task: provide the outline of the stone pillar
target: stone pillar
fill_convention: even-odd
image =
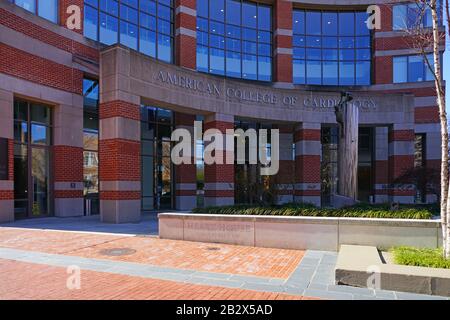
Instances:
[[[293,81],[292,48],[292,38],[293,34],[292,27],[292,22],[293,6],[292,1],[284,0],[276,0],[274,3],[274,28],[273,26],[274,34],[274,45],[273,43],[274,50],[273,55],[274,73],[273,80],[277,85],[284,86],[291,86]]]
[[[81,11],[80,10],[81,15],[80,18],[81,24],[80,29],[74,29],[72,30],[78,33],[83,34],[84,14],[84,0],[60,0],[59,3],[59,24],[67,28],[67,19],[73,15],[73,11],[68,11],[71,13],[67,13],[67,10],[69,6],[75,5],[79,7]]]
[[[0,139],[7,138],[6,142],[8,151],[7,158],[7,168],[1,168],[3,169],[7,169],[7,179],[3,180],[0,180],[0,223],[14,221],[14,164],[13,141],[14,136],[13,125],[13,104],[14,100],[13,93],[8,91],[0,90]]]
[[[414,167],[414,139],[415,135],[412,125],[398,125],[394,124],[390,129],[389,136],[389,174],[391,187],[390,192],[390,200],[394,202],[407,203],[414,203],[415,189],[412,183],[408,183],[408,181],[402,181],[402,185],[393,185],[394,181],[408,170]]]
[[[224,145],[222,150],[216,149],[216,154],[222,152],[224,161],[223,164],[213,164],[207,165],[205,162],[205,207],[211,206],[234,205],[234,182],[235,176],[234,167],[234,163],[226,163],[227,157],[234,160],[234,150],[225,151],[225,134],[227,129],[234,129],[234,116],[230,115],[216,113],[205,117],[204,124],[204,133],[209,129],[218,129],[224,136]],[[206,148],[207,143],[205,143]]]
[[[281,204],[293,202],[294,198],[293,194],[294,192],[295,177],[293,173],[295,172],[295,163],[293,159],[293,144],[294,140],[293,129],[291,126],[285,125],[279,125],[278,128],[280,132],[280,149],[279,153],[280,157],[279,171],[275,178],[275,183],[276,203]]]
[[[375,127],[375,153],[374,157],[375,163],[375,169],[374,194],[375,198],[374,199],[375,203],[384,203],[388,202],[389,178],[388,164],[389,152],[388,131],[388,127]]]
[[[191,160],[191,164],[182,164],[175,167],[176,197],[176,210],[191,210],[197,206],[196,197],[197,186],[196,165],[194,158],[194,154],[192,154]],[[194,132],[194,121],[196,120],[196,116],[187,114],[175,113],[175,121],[176,129],[185,129],[190,132],[192,139],[192,152],[194,152],[194,145],[195,141]]]
[[[101,102],[99,107],[100,125],[99,157],[100,165],[99,171],[100,187],[100,206],[101,222],[118,223],[136,222],[140,220],[141,210],[141,154],[140,131],[140,105],[118,100],[113,100],[106,102]]]
[[[180,66],[195,70],[196,68],[196,15],[197,17],[196,8],[196,0],[175,0],[175,7],[175,63]]]
[[[295,175],[295,202],[310,203],[320,207],[321,203],[321,127],[320,123],[303,123],[295,129]]]
[[[53,153],[53,157],[54,197],[54,212],[55,216],[62,217],[82,216],[84,214],[83,181],[83,97],[79,94],[74,100],[73,105],[59,105],[54,108],[54,142],[52,147]]]

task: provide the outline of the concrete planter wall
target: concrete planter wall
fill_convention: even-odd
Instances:
[[[231,244],[262,247],[293,249],[303,249],[338,251],[340,245],[345,244],[375,246],[382,249],[402,245],[436,248],[441,244],[441,230],[439,221],[431,220],[383,219],[351,218],[295,217],[262,216],[223,215],[177,213],[160,213],[159,218],[159,238],[168,239]]]

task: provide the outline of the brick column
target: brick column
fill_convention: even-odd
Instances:
[[[0,223],[14,221],[14,167],[13,144],[13,99],[13,93],[8,91],[0,90],[0,138],[7,138],[7,147],[8,151],[7,158],[7,167],[8,171],[6,180],[0,180]],[[4,157],[2,153],[1,157]]]
[[[384,203],[388,202],[389,178],[388,164],[389,152],[388,131],[388,127],[376,127],[375,130],[375,172],[374,191],[375,197],[374,201],[377,203]]]
[[[274,72],[273,81],[281,85],[292,85],[293,79],[292,50],[292,37],[293,33],[292,28],[292,18],[293,6],[291,1],[283,0],[276,0],[274,4],[274,13],[273,17],[274,31],[274,46],[273,58]]]
[[[100,125],[99,157],[100,165],[99,171],[100,185],[100,208],[101,218],[102,222],[119,223],[136,222],[140,220],[141,208],[141,157],[140,128],[140,109],[139,105],[119,100],[114,100],[106,102],[101,102],[99,107]]]
[[[196,68],[196,0],[175,0],[175,7],[175,63],[180,66],[195,70]]]
[[[83,97],[80,95],[75,97],[73,105],[58,105],[54,110],[54,142],[52,147],[53,153],[54,196],[55,210],[55,216],[62,217],[79,216],[83,215],[84,207],[83,200],[83,101]]]
[[[209,206],[234,205],[234,164],[226,164],[226,157],[234,158],[234,149],[226,152],[224,147],[222,150],[216,149],[216,153],[223,152],[223,164],[215,164],[207,165],[205,162],[205,207]],[[205,133],[209,129],[217,129],[224,134],[224,145],[225,143],[225,134],[227,129],[234,129],[234,118],[232,115],[218,114],[211,114],[213,115],[206,116],[204,122],[204,129]]]
[[[321,176],[320,172],[321,166],[321,127],[320,123],[304,123],[295,128],[295,145],[296,149],[295,156],[295,180],[296,184],[294,193],[296,202],[309,203],[319,206],[321,205]]]
[[[196,166],[193,153],[191,159],[191,164],[183,164],[175,166],[176,195],[176,210],[191,210],[197,206],[196,197],[197,185]],[[192,152],[194,152],[193,146],[195,142],[194,133],[194,122],[196,119],[195,115],[176,113],[175,118],[176,129],[186,129],[191,133],[192,141]]]
[[[407,203],[414,203],[415,189],[413,185],[408,183],[407,181],[403,182],[401,186],[393,185],[394,180],[401,176],[405,171],[414,167],[414,129],[408,125],[394,125],[390,128],[389,137],[389,174],[391,186],[390,193],[390,200],[394,202]]]
[[[84,15],[83,16],[84,8],[84,0],[60,0],[59,3],[59,24],[62,26],[67,27],[66,23],[68,18],[73,14],[71,13],[67,14],[67,8],[72,5],[77,5],[81,10],[81,28],[72,30],[78,33],[83,34]]]
[[[280,132],[280,149],[279,153],[280,157],[279,172],[275,177],[276,203],[281,204],[293,202],[294,196],[293,198],[295,178],[293,174],[295,169],[295,163],[293,160],[293,145],[294,137],[293,128],[289,126],[285,125],[279,125],[278,128]]]

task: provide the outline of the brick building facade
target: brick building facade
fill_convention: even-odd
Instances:
[[[351,92],[360,106],[360,196],[362,201],[379,202],[397,201],[410,203],[434,201],[436,196],[409,183],[399,186],[395,179],[416,166],[439,169],[440,163],[440,131],[434,83],[425,76],[409,80],[412,71],[406,70],[406,81],[398,81],[402,68],[418,68],[411,57],[418,54],[410,35],[394,27],[393,15],[401,11],[385,1],[344,1],[336,8],[336,1],[312,1],[294,2],[285,0],[227,1],[225,7],[238,5],[242,13],[237,52],[232,52],[231,23],[210,5],[211,17],[205,18],[198,0],[125,1],[119,14],[102,2],[75,0],[58,1],[57,16],[52,21],[42,17],[44,9],[23,8],[8,0],[0,0],[0,138],[8,142],[7,155],[1,154],[6,172],[0,179],[0,221],[42,216],[76,216],[99,212],[103,221],[118,223],[138,220],[142,211],[170,209],[189,210],[198,205],[217,205],[251,202],[250,182],[263,183],[250,165],[242,165],[193,163],[176,166],[168,162],[170,151],[170,130],[184,127],[192,132],[195,119],[203,122],[203,129],[232,129],[240,123],[250,127],[280,129],[280,172],[273,178],[275,202],[282,203],[297,201],[327,206],[336,192],[336,123],[332,104],[343,90]],[[356,30],[348,37],[342,22],[342,35],[325,35],[326,25],[340,20],[339,12],[352,12],[356,25],[358,17],[373,2],[381,7],[381,29],[369,31],[365,37]],[[329,61],[324,57],[335,50],[304,46],[299,41],[328,41],[352,39],[356,41],[370,39],[364,50],[350,43],[351,50],[336,44],[337,57]],[[81,29],[69,31],[65,22],[75,13],[66,9],[74,4],[81,9]],[[323,24],[318,35],[308,24],[309,14],[320,14]],[[249,4],[255,6],[255,26],[246,27],[244,17]],[[328,67],[339,69],[340,76],[333,85],[326,85]],[[142,23],[157,20],[156,43],[144,36],[154,34]],[[218,48],[213,47],[217,23],[228,30],[218,37]],[[344,73],[350,66],[354,72],[352,85],[345,84]],[[307,17],[306,32],[294,25],[300,21],[295,17]],[[352,65],[346,64],[344,54],[346,50],[353,56]],[[224,61],[223,74],[215,69],[217,61]],[[153,16],[143,7],[159,6]],[[267,11],[269,15],[270,30],[263,23]],[[256,71],[253,79],[248,70],[253,66],[253,57]],[[202,21],[209,21],[208,31],[202,31]],[[209,49],[207,63],[200,48]],[[139,24],[130,17],[139,10]],[[321,58],[310,62],[309,55],[320,54]],[[244,39],[256,31],[258,40]],[[371,56],[358,58],[365,49]],[[168,21],[163,15],[163,10],[170,10]],[[97,21],[98,29],[92,29],[92,21]],[[200,86],[214,87],[211,93]],[[121,22],[110,26],[111,18]],[[320,69],[317,80],[311,76]],[[270,53],[261,53],[266,46]],[[139,39],[133,37],[139,29]],[[359,74],[361,66],[368,68]]]

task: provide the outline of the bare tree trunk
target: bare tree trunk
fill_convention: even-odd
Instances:
[[[439,110],[441,129],[441,150],[442,154],[441,171],[441,209],[440,207],[441,216],[443,239],[444,256],[450,260],[450,221],[449,217],[450,205],[449,181],[448,154],[448,129],[445,99],[445,93],[443,89],[442,73],[441,68],[439,47],[440,43],[439,26],[436,0],[431,0],[430,5],[433,21],[433,48],[434,64],[435,84],[437,95],[437,101]],[[448,0],[445,1],[448,5]]]
[[[345,103],[342,107],[343,124],[341,128],[339,147],[339,194],[343,196],[357,200],[357,179],[358,157],[358,135],[359,113],[358,107],[351,103]]]

